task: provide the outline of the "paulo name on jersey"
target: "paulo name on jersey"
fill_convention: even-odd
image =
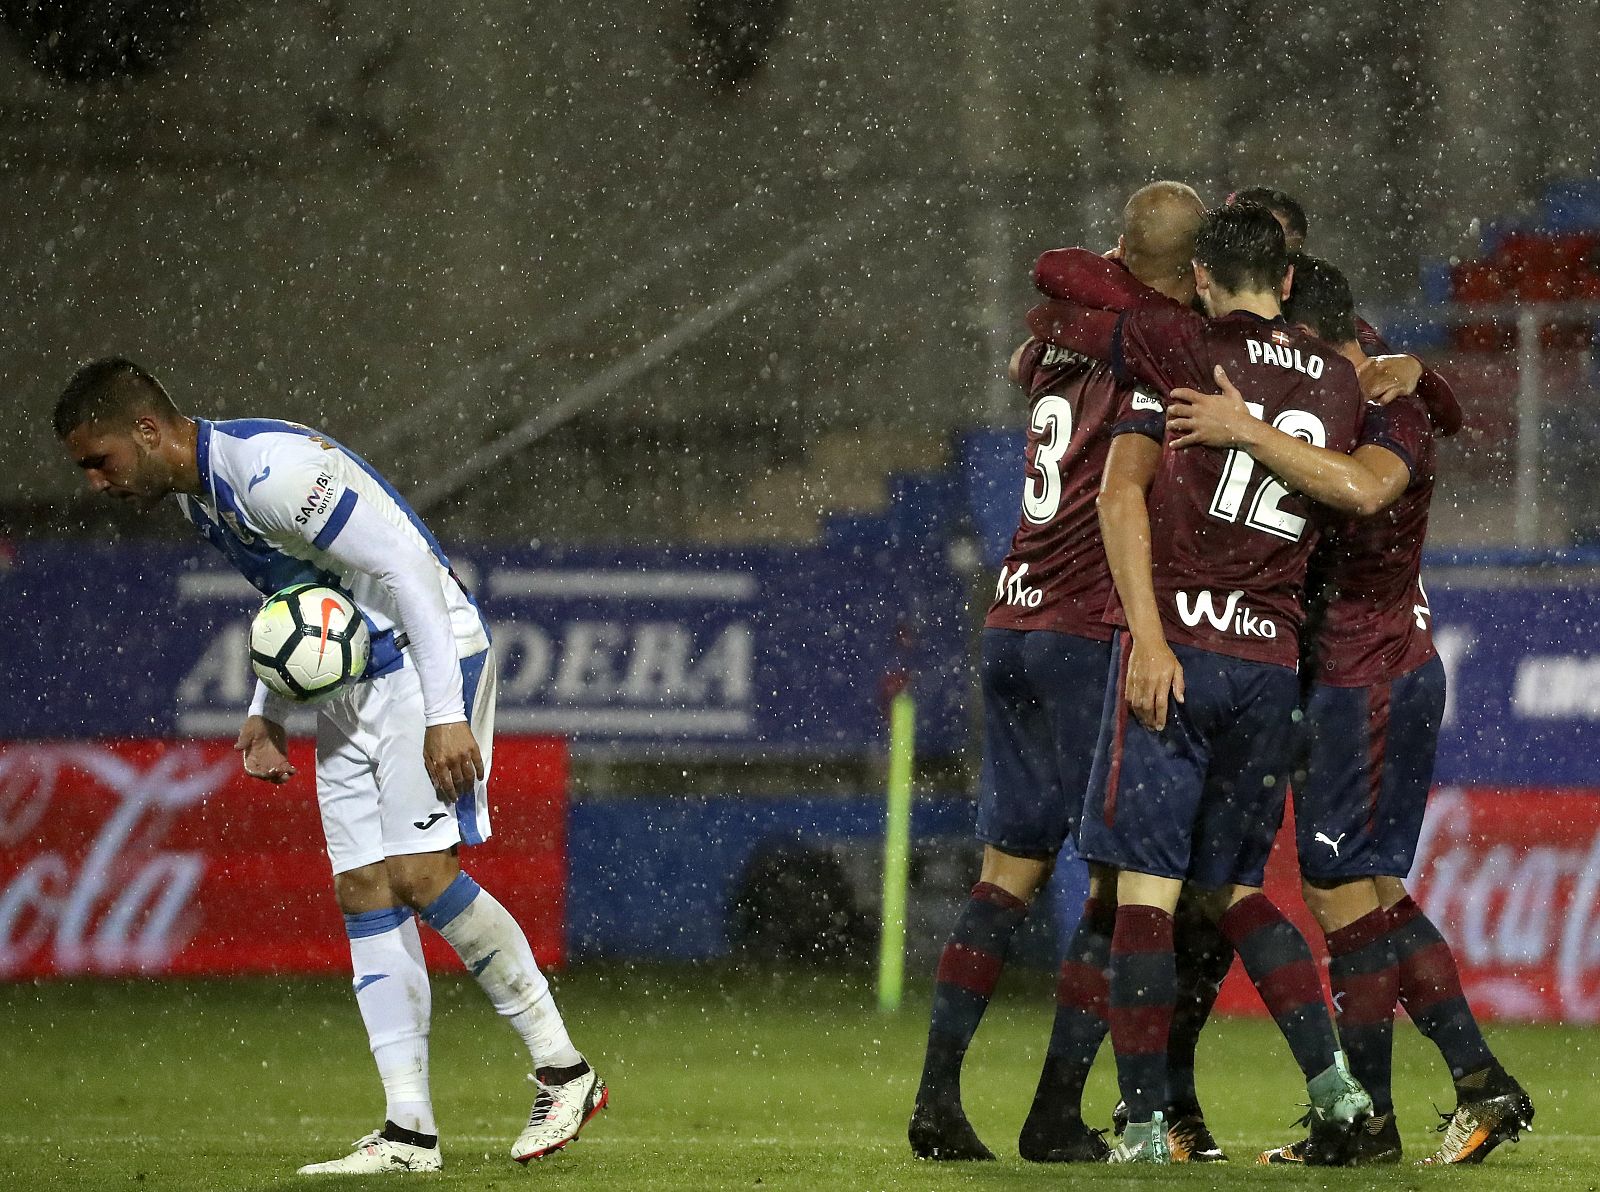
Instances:
[[[459,658],[468,658],[488,648],[487,628],[470,596],[455,578],[440,545],[404,499],[365,461],[328,437],[297,423],[265,419],[222,421],[198,420],[197,447],[200,493],[178,497],[184,513],[206,539],[233,563],[252,585],[266,595],[302,581],[329,584],[346,592],[363,612],[372,635],[372,653],[364,678],[375,678],[403,666],[407,640],[396,632],[401,620],[391,592],[376,576],[342,565],[328,553],[359,502],[431,556]]]
[[[1324,511],[1283,484],[1243,450],[1165,449],[1149,497],[1154,588],[1169,641],[1253,661],[1296,667],[1306,566]],[[1210,392],[1215,365],[1224,367],[1256,416],[1315,445],[1348,454],[1357,442],[1364,406],[1354,368],[1329,345],[1284,323],[1239,310],[1213,320],[1171,302],[1149,302],[1119,317],[1111,342],[1112,365],[1123,380],[1151,385],[1164,396],[1182,385]],[[1123,420],[1113,433],[1140,433],[1165,441],[1165,414],[1154,410]],[[1111,614],[1121,624],[1121,609]]]
[[[1023,349],[1017,377],[1030,398],[1021,514],[984,624],[989,628],[1016,630],[1050,630],[1107,642],[1113,630],[1103,617],[1113,587],[1100,536],[1095,502],[1114,424],[1124,411],[1132,388],[1116,381],[1109,366],[1072,350],[1033,339]]]
[[[1419,576],[1435,476],[1434,436],[1429,414],[1420,398],[1406,395],[1384,407],[1368,406],[1360,444],[1385,447],[1405,462],[1411,475],[1408,487],[1392,505],[1370,518],[1341,520],[1328,529],[1313,558],[1312,571],[1332,587],[1314,648],[1315,681],[1341,687],[1366,687],[1408,674],[1436,656],[1431,633],[1431,611]]]

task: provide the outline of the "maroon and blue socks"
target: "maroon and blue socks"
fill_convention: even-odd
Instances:
[[[1028,1120],[1081,1118],[1081,1098],[1086,1081],[1108,1029],[1108,973],[1115,916],[1115,908],[1092,898],[1085,902],[1084,910],[1061,965],[1057,989],[1057,1006],[1045,1061]]]
[[[1330,958],[1329,973],[1340,1040],[1353,1074],[1371,1096],[1375,1115],[1382,1116],[1393,1111],[1391,1087],[1394,1010],[1399,991],[1399,976],[1394,948],[1389,936],[1389,918],[1385,909],[1377,908],[1350,925],[1325,935]]]
[[[1463,993],[1458,968],[1448,944],[1422,910],[1409,896],[1388,910],[1389,938],[1398,963],[1398,997],[1419,1031],[1437,1047],[1456,1081],[1496,1063]]]
[[[1220,922],[1221,930],[1236,950],[1265,1005],[1285,1039],[1294,1058],[1308,1080],[1332,1066],[1337,1048],[1317,969],[1305,939],[1273,903],[1263,895],[1255,894],[1238,901],[1224,913]]]
[[[1176,969],[1173,948],[1173,917],[1166,912],[1152,906],[1129,904],[1117,907],[1110,957],[1109,1028],[1116,1054],[1119,1087],[1133,1123],[1149,1122],[1156,1111],[1164,1111],[1168,1104],[1168,1044],[1176,996]]]
[[[1177,999],[1170,1032],[1168,1052],[1169,1105],[1172,1120],[1201,1112],[1195,1082],[1195,1058],[1199,1036],[1211,1012],[1236,954],[1217,925],[1195,907],[1181,903],[1174,919]]]
[[[938,962],[925,1064],[917,1096],[917,1103],[959,1102],[961,1065],[999,980],[1011,938],[1026,916],[1029,904],[995,885],[982,882],[975,885]]]

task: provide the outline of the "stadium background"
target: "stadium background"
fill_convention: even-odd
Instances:
[[[578,989],[612,993],[638,965],[742,965],[740,982],[814,963],[839,978],[819,1004],[864,1002],[876,907],[886,696],[909,684],[920,704],[910,970],[925,970],[972,867],[972,634],[1016,509],[1016,397],[1001,377],[1040,248],[1110,241],[1122,194],[1152,176],[1187,178],[1209,196],[1264,181],[1299,195],[1311,214],[1311,247],[1349,269],[1363,313],[1453,377],[1475,428],[1443,451],[1427,579],[1454,691],[1420,889],[1463,953],[1477,1002],[1493,1016],[1574,1023],[1600,1019],[1600,757],[1592,625],[1600,610],[1593,334],[1600,296],[1599,5],[1294,7],[1248,3],[817,3],[753,0],[427,7],[329,0],[158,5],[111,1],[97,6],[0,5],[0,267],[10,315],[0,351],[12,432],[0,439],[0,613],[16,631],[0,663],[0,974],[18,1019],[115,1006],[118,988],[56,982],[59,976],[342,968],[303,782],[269,798],[224,779],[225,751],[176,751],[176,742],[230,736],[246,687],[238,641],[251,599],[166,517],[141,523],[86,499],[43,414],[76,363],[112,351],[140,358],[197,414],[283,416],[326,427],[411,492],[485,599],[508,653],[502,728],[568,743],[524,747],[546,786],[501,790],[504,855],[549,956],[564,950]],[[170,987],[190,1010],[263,995],[240,986]],[[1024,946],[1047,968],[1054,934],[1043,915]],[[688,974],[674,1004],[696,1016],[706,977]],[[1044,1032],[1041,1006],[1018,1002],[1018,1035]],[[898,1030],[910,1055],[922,1002],[915,990]]]

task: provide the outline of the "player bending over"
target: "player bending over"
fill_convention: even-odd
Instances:
[[[350,941],[355,994],[386,1096],[386,1122],[341,1159],[301,1167],[301,1175],[438,1170],[442,1163],[428,1080],[429,985],[415,916],[441,934],[528,1047],[538,1087],[529,1121],[510,1151],[520,1162],[558,1150],[607,1102],[607,1088],[573,1045],[524,933],[509,912],[459,867],[457,847],[489,836],[487,790],[497,673],[487,625],[429,530],[382,477],[355,454],[305,426],[263,418],[215,422],[183,416],[157,380],[130,360],[109,357],[76,372],[54,407],[54,427],[92,489],[149,510],[171,494],[197,530],[264,594],[306,581],[339,587],[364,611],[372,633],[371,661],[362,678],[317,707],[317,793],[337,897]],[[269,782],[284,783],[294,774],[285,752],[284,717],[291,707],[260,684],[237,742],[247,774]]]
[[[907,1134],[917,1156],[940,1160],[992,1160],[962,1111],[961,1064],[1002,972],[1009,943],[1079,819],[1099,726],[1112,633],[1103,616],[1112,588],[1093,504],[1113,427],[1127,412],[1134,391],[1104,363],[1031,339],[1012,356],[1011,374],[1030,400],[1022,511],[983,631],[982,673],[985,737],[977,836],[985,843],[981,872],[939,961],[923,1074]],[[1082,1121],[1082,1089],[1106,1031],[1105,986],[1115,900],[1104,873],[1097,873],[1061,968],[1056,1015],[1038,1088],[1017,1144],[1022,1158],[1040,1162],[1099,1161],[1109,1152],[1104,1141]],[[1136,191],[1125,206],[1119,261],[1105,265],[1145,294],[1161,293],[1181,303],[1193,299],[1192,247],[1204,207],[1191,187],[1160,181]],[[1198,1155],[1215,1149],[1214,1143],[1184,1136]],[[1197,1103],[1188,1121],[1204,1130]]]
[[[1403,395],[1383,408],[1369,407],[1361,443],[1353,457],[1337,457],[1258,422],[1223,373],[1221,395],[1175,391],[1168,415],[1180,448],[1196,444],[1243,449],[1298,491],[1348,513],[1378,515],[1344,522],[1320,543],[1311,570],[1326,578],[1327,606],[1306,659],[1312,685],[1305,709],[1309,745],[1305,771],[1294,781],[1297,841],[1305,898],[1326,937],[1340,1035],[1354,1073],[1374,1098],[1374,1118],[1356,1139],[1355,1162],[1398,1162],[1402,1152],[1391,1096],[1392,1030],[1397,999],[1440,1052],[1455,1081],[1457,1103],[1440,1148],[1422,1164],[1476,1163],[1532,1122],[1534,1109],[1526,1093],[1491,1054],[1465,998],[1450,947],[1403,887],[1419,842],[1445,700],[1445,672],[1431,639],[1431,614],[1419,571],[1435,474],[1434,427],[1421,400]],[[1349,286],[1326,262],[1301,257],[1285,314],[1291,321],[1330,343],[1360,368],[1368,359],[1357,341]],[[1303,1162],[1303,1142],[1265,1152],[1262,1162]]]

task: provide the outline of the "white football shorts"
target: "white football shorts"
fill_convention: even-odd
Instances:
[[[316,775],[318,799],[332,871],[338,874],[395,856],[444,851],[457,843],[478,844],[490,837],[487,783],[492,751],[497,682],[496,661],[492,647],[461,661],[464,700],[472,730],[484,762],[485,774],[472,791],[450,804],[440,802],[423,762],[424,702],[416,670],[409,664],[375,679],[354,684],[317,708]]]

